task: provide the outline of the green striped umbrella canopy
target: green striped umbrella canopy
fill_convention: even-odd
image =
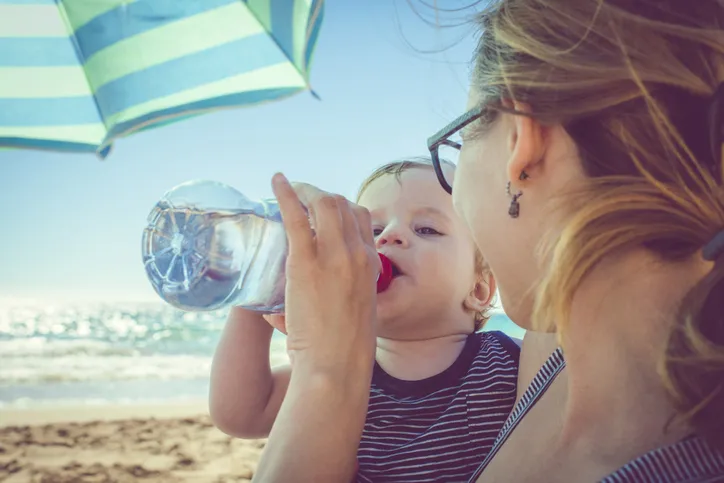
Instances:
[[[0,0],[0,147],[43,149],[78,152],[96,152],[101,158],[107,155],[114,140],[132,133],[217,109],[242,106],[279,99],[310,88],[309,67],[323,17],[323,0]]]

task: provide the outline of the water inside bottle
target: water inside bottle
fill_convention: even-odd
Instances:
[[[215,210],[173,206],[163,199],[154,208],[149,216],[149,223],[143,234],[143,260],[149,278],[157,293],[168,303],[185,310],[213,310],[229,304],[265,312],[283,311],[285,278],[284,273],[287,247],[283,224],[257,216],[252,210],[238,209],[233,211]]]

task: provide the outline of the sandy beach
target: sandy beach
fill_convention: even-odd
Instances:
[[[0,483],[61,483],[90,482],[97,483],[145,481],[152,482],[202,482],[221,483],[250,481],[264,445],[264,440],[249,441],[232,438],[220,432],[211,424],[205,404],[200,402],[191,404],[145,405],[104,405],[34,409],[0,410]]]

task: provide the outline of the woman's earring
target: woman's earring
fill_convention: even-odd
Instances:
[[[511,218],[518,218],[520,213],[520,205],[518,200],[522,197],[523,193],[521,192],[514,194],[511,193],[511,182],[508,182],[507,187],[507,194],[512,197],[511,203],[509,207],[508,213]]]

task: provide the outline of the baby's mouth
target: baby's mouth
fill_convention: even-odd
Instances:
[[[392,277],[393,279],[404,274],[402,272],[399,268],[395,263],[394,261],[390,261],[392,269],[391,271]]]

